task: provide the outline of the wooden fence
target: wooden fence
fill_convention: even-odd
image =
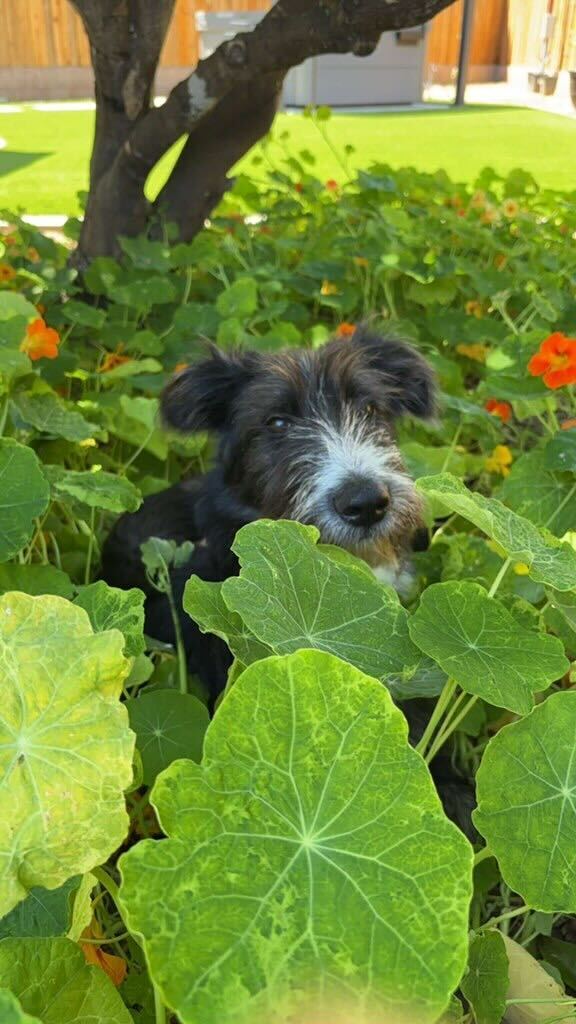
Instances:
[[[68,0],[0,0],[0,87],[10,80],[8,69],[20,70],[21,82],[34,80],[34,68],[45,80],[47,74],[68,69],[68,80],[73,81],[75,74],[83,89],[89,79],[90,57],[88,43],[80,20]],[[488,81],[504,77],[506,65],[535,65],[539,57],[541,28],[547,0],[477,0],[471,51],[471,79]],[[198,58],[198,40],[194,17],[197,10],[222,11],[268,9],[270,0],[176,0],[176,9],[163,52],[160,68],[173,71],[194,65]],[[435,18],[428,34],[427,53],[429,80],[448,80],[457,65],[463,0],[458,1]],[[551,59],[559,66],[568,67],[571,30],[576,28],[576,0],[554,0],[558,23]]]

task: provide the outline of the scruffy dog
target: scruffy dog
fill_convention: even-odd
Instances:
[[[292,350],[272,354],[247,351],[231,354],[213,349],[209,358],[174,376],[161,397],[163,422],[181,432],[214,431],[220,439],[215,468],[202,478],[183,482],[146,499],[138,512],[120,518],[103,549],[102,576],[109,584],[125,588],[137,586],[147,592],[146,633],[160,640],[175,642],[168,600],[149,586],[140,559],[140,544],[152,535],[196,544],[190,563],[172,572],[173,591],[180,609],[185,582],[193,574],[217,582],[240,571],[230,546],[239,527],[259,518],[285,518],[316,525],[324,542],[338,545],[367,560],[378,577],[402,589],[408,575],[410,539],[420,520],[420,502],[394,440],[394,421],[404,414],[427,419],[435,412],[435,391],[432,371],[421,355],[403,342],[383,338],[359,328],[350,339],[334,339],[318,350]],[[201,632],[182,611],[182,631],[190,670],[207,686],[212,704],[225,685],[231,655],[221,640]],[[423,729],[413,701],[412,719],[413,736]]]
[[[153,637],[170,643],[175,639],[167,599],[150,591],[141,563],[140,544],[152,535],[197,545],[189,564],[174,572],[173,584],[179,607],[184,584],[192,573],[209,580],[222,580],[239,571],[230,546],[239,527],[260,518],[286,518],[316,525],[324,542],[339,545],[367,560],[379,577],[400,587],[405,581],[410,540],[420,518],[420,501],[394,441],[393,422],[404,413],[429,418],[434,412],[433,374],[424,359],[405,343],[381,338],[359,328],[350,339],[335,339],[318,350],[290,350],[275,354],[261,354],[249,351],[231,354],[213,349],[209,358],[174,376],[162,395],[162,418],[167,425],[185,433],[201,430],[216,431],[220,441],[215,469],[202,478],[185,481],[146,499],[138,512],[121,517],[110,535],[103,550],[102,575],[110,584],[124,588],[138,586],[148,593],[146,631]],[[201,635],[183,613],[183,632],[191,671],[199,676],[215,698],[225,682],[225,671],[214,661],[212,647],[222,642]]]

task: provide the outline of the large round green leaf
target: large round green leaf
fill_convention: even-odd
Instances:
[[[419,606],[409,622],[410,635],[415,643],[467,692],[478,695],[491,704],[522,714],[528,713],[534,705],[534,693],[545,689],[568,670],[569,663],[564,654],[562,642],[554,637],[525,628],[497,601],[489,596],[483,587],[476,583],[451,581],[429,586],[422,595]]]
[[[136,744],[142,758],[143,780],[147,785],[152,785],[158,774],[174,761],[180,758],[189,758],[195,761],[201,761],[203,741],[209,720],[207,708],[197,697],[174,690],[151,690],[127,702],[130,724],[136,735]]]
[[[40,467],[37,457],[33,450],[18,443],[12,439],[0,439],[0,562],[6,561],[22,549],[29,539],[33,531],[33,521],[45,511],[49,500],[49,487]]]
[[[133,1024],[132,1018],[115,987],[106,974],[98,967],[87,965],[80,947],[66,938],[21,938],[0,940],[0,984],[10,990],[18,999],[23,1010],[42,1024]],[[16,1024],[28,1024],[30,1017],[14,1018]]]
[[[576,912],[576,690],[553,694],[526,718],[502,729],[490,742],[484,754],[477,776],[478,809],[474,814],[475,823],[499,862],[504,879],[513,890],[521,894],[530,906],[546,912]]]
[[[469,490],[451,474],[444,473],[439,475],[422,478],[416,483],[419,490],[451,512],[457,513],[470,521],[500,545],[513,560],[527,564],[532,578],[562,592],[576,588],[576,552],[567,544],[561,542],[548,531],[538,527],[506,507],[496,499],[488,498]]]
[[[503,939],[499,931],[489,930],[472,936],[470,943],[467,971],[460,985],[461,991],[472,1008],[476,1024],[500,1024],[506,1009],[506,998],[508,987],[508,960]]]
[[[228,611],[227,621],[221,625],[221,636],[230,630],[236,656],[245,662],[255,655],[262,658],[262,644],[276,654],[290,653],[302,648],[317,648],[337,655],[373,677],[385,680],[393,692],[395,680],[409,681],[421,659],[420,653],[410,640],[407,623],[408,616],[391,587],[382,586],[366,566],[342,550],[318,547],[318,530],[295,522],[261,520],[242,527],[232,545],[241,565],[240,575],[226,580],[221,586],[221,596]],[[215,612],[214,587],[191,580],[187,587],[184,606],[190,615],[207,627]],[[256,649],[240,632],[239,621],[258,643]]]
[[[131,780],[133,741],[125,708],[118,701],[129,664],[122,655],[123,635],[116,630],[94,636],[86,613],[58,596],[33,597],[14,592],[0,597],[0,915],[5,914],[36,885],[55,889],[71,876],[82,873],[105,860],[117,847],[126,834],[127,820],[122,793]]]
[[[273,1024],[299,1012],[302,1018],[320,1003],[327,1020],[334,1009],[364,1011],[369,1019],[436,1021],[463,973],[467,948],[467,912],[471,889],[471,846],[445,817],[425,764],[407,742],[407,724],[383,686],[335,657],[319,651],[302,651],[284,658],[271,657],[248,668],[228,694],[206,733],[202,767],[188,761],[175,762],[157,781],[152,798],[168,840],[142,842],[121,858],[121,901],[129,928],[142,936],[153,979],[184,1024]]]

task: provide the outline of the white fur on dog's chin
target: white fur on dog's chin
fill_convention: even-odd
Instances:
[[[414,585],[414,574],[405,566],[399,566],[392,563],[381,563],[383,564],[371,567],[374,575],[379,582],[393,587],[401,597],[407,597],[410,593]]]

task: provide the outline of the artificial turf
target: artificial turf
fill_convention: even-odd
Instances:
[[[349,160],[351,169],[368,167],[372,162],[385,162],[397,167],[409,165],[428,172],[442,167],[456,181],[471,182],[487,164],[503,174],[518,166],[532,173],[542,187],[573,190],[576,159],[576,119],[515,107],[497,107],[485,105],[459,109],[436,109],[388,113],[335,114],[327,127],[336,150],[348,143],[356,148]],[[37,110],[24,105],[19,112],[3,113],[0,105],[0,157],[0,207],[32,214],[55,213],[73,214],[79,211],[77,192],[85,188],[94,115],[92,110]],[[295,153],[303,147],[313,152],[317,160],[315,173],[323,180],[334,177],[341,182],[345,176],[337,157],[320,136],[312,121],[302,116],[281,113],[275,122],[275,133],[290,133],[275,155],[280,159],[284,148]],[[149,186],[152,194],[167,174],[175,155],[169,153],[153,172]],[[250,154],[241,163],[243,171],[262,177],[262,167],[252,168]]]

